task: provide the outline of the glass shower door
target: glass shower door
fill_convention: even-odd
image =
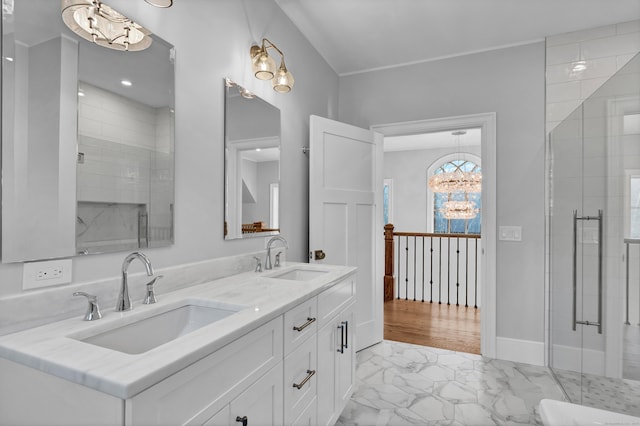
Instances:
[[[604,161],[602,149],[592,146],[596,143],[585,136],[583,108],[579,108],[552,132],[550,142],[552,166],[549,171],[552,177],[551,188],[550,244],[551,254],[551,343],[550,354],[551,364],[569,397],[575,402],[582,402],[582,372],[604,375],[603,298],[603,224],[605,207],[604,180]]]
[[[550,325],[549,354],[550,366],[572,402],[638,415],[640,410],[633,401],[640,397],[640,383],[630,383],[623,374],[623,364],[630,344],[623,341],[625,307],[629,301],[625,291],[626,269],[633,259],[626,254],[626,242],[630,241],[633,219],[632,176],[640,177],[640,131],[633,126],[640,112],[640,62],[637,56],[632,59],[551,132],[548,143],[549,203],[549,235]],[[640,265],[640,254],[635,266]]]

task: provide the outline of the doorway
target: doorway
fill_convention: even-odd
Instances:
[[[480,353],[489,357],[495,357],[496,350],[495,297],[495,256],[496,204],[495,181],[496,171],[495,113],[482,114],[390,124],[375,125],[370,128],[386,137],[393,137],[441,132],[450,132],[462,129],[480,129],[480,155],[482,163],[482,191],[481,200],[483,211],[481,222],[482,238],[477,250],[477,262],[482,288],[478,290],[481,299],[479,303],[483,308],[482,318],[476,325],[480,331]],[[429,312],[415,312],[416,306],[410,309],[400,303],[385,304],[385,317],[405,316],[408,321],[415,322],[416,318],[431,318],[430,323],[436,322],[434,318],[442,317],[444,308],[460,308],[459,297],[452,303],[452,291],[446,291],[449,300],[444,305],[440,299],[434,304],[421,301],[432,302],[433,284],[432,279],[426,287],[429,291],[429,298],[425,297],[426,291],[414,281],[420,273],[413,272],[413,284],[409,284],[408,271],[405,277],[396,275],[394,289],[397,300],[399,294],[413,303],[431,308]],[[405,253],[433,253],[433,236],[425,244],[423,235],[421,243],[405,241]],[[456,253],[457,260],[453,261],[457,268],[459,264],[460,240],[454,242],[452,247],[451,241],[446,242],[448,253]],[[458,278],[453,283],[456,296],[459,296],[460,284]],[[398,199],[399,187],[393,182],[394,199]],[[422,224],[426,232],[426,222],[432,220],[423,215]],[[389,215],[396,220],[400,219],[397,211]],[[401,293],[403,284],[406,292]],[[438,294],[445,294],[440,288]],[[435,239],[440,246],[442,241]],[[422,183],[426,186],[426,182],[421,178]],[[428,248],[419,248],[426,244]],[[450,262],[448,266],[452,275]],[[385,185],[386,191],[390,187]]]

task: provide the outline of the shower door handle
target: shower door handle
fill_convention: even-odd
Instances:
[[[598,216],[590,216],[578,217],[577,210],[573,210],[573,263],[572,267],[573,301],[572,311],[573,323],[572,328],[575,332],[578,324],[598,327],[598,334],[602,334],[602,316],[603,308],[602,304],[603,296],[603,211],[598,209]],[[597,322],[587,321],[578,321],[577,318],[577,224],[579,220],[583,221],[598,220],[598,311],[598,317]]]

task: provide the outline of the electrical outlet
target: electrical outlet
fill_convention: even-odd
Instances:
[[[32,289],[68,283],[72,281],[72,259],[60,259],[56,260],[37,262],[28,262],[24,263],[23,272],[23,290]]]
[[[64,268],[58,266],[48,268],[40,268],[36,273],[36,281],[55,279],[63,277]]]

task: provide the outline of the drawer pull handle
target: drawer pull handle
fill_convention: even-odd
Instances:
[[[247,416],[242,416],[244,417],[237,416],[236,418],[236,422],[241,422],[243,426],[247,426],[248,424],[248,420]]]
[[[316,374],[316,371],[314,370],[307,370],[307,375],[303,381],[299,384],[294,383],[293,386],[294,387],[298,389],[300,389],[310,380],[312,376]]]
[[[316,318],[314,318],[308,317],[306,323],[300,326],[295,326],[294,325],[293,330],[300,332],[310,325],[316,321]]]

